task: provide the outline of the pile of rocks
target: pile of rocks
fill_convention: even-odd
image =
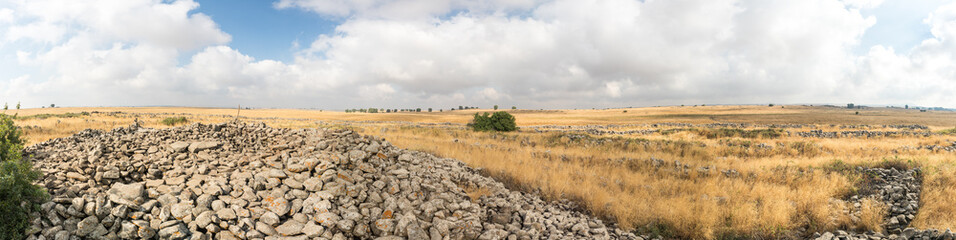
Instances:
[[[937,133],[929,132],[903,131],[872,131],[866,130],[844,131],[837,132],[835,131],[811,130],[812,131],[796,132],[797,135],[801,137],[812,138],[863,138],[889,137],[906,136],[925,137],[938,135]]]
[[[858,216],[863,198],[877,199],[887,206],[887,214],[884,218],[883,225],[886,234],[872,231],[861,233],[854,233],[843,231],[820,233],[814,234],[813,238],[822,240],[839,239],[944,239],[949,240],[956,239],[956,234],[948,230],[942,231],[934,229],[919,230],[908,226],[919,210],[920,184],[920,169],[900,170],[893,168],[866,168],[858,167],[857,171],[866,176],[865,184],[858,195],[852,196],[849,200],[853,206],[851,216]]]
[[[483,176],[459,161],[396,148],[384,140],[340,130],[308,129],[295,130],[271,128],[261,124],[230,123],[213,125],[198,124],[162,130],[132,126],[108,131],[86,130],[72,136],[37,144],[25,150],[45,176],[40,182],[53,196],[52,201],[42,205],[42,214],[33,221],[28,239],[348,239],[352,238],[371,239],[641,239],[573,209],[571,205],[545,202],[534,195],[508,190],[500,183]],[[479,189],[473,200],[464,189]]]

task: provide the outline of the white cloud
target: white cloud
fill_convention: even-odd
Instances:
[[[5,23],[13,22],[14,18],[13,14],[13,10],[8,8],[0,8],[0,24]]]
[[[894,49],[881,46],[872,47],[868,54],[859,58],[857,72],[852,77],[853,81],[849,81],[846,88],[861,92],[862,97],[875,101],[894,102],[904,102],[932,106],[951,103],[954,99],[953,93],[956,92],[956,55],[952,54],[956,51],[956,2],[937,8],[925,21],[930,27],[933,37],[925,40],[918,46],[909,51],[899,53]]]
[[[0,30],[8,35],[4,41],[41,42],[41,47],[15,50],[21,65],[41,70],[5,84],[2,98],[57,99],[82,105],[177,105],[232,106],[237,102],[252,106],[346,108],[379,106],[387,108],[516,105],[522,108],[629,106],[677,104],[867,102],[953,106],[956,36],[956,4],[938,8],[926,21],[934,35],[909,52],[877,45],[861,57],[853,52],[865,30],[877,20],[860,14],[861,9],[877,6],[881,1],[819,0],[781,1],[739,0],[646,1],[616,0],[495,1],[388,1],[281,0],[275,3],[275,8],[299,8],[344,21],[332,33],[320,36],[288,62],[256,59],[228,46],[231,37],[206,15],[191,12],[198,6],[194,1],[102,0],[86,4],[69,1],[17,1],[12,27]],[[30,28],[31,24],[53,26],[48,29]]]
[[[201,13],[189,13],[199,5],[191,0],[180,0],[168,3],[158,0],[98,0],[81,2],[66,0],[51,0],[47,1],[15,1],[17,17],[28,23],[11,27],[7,38],[14,41],[23,38],[30,38],[51,43],[58,42],[63,36],[76,35],[84,35],[100,43],[111,45],[111,42],[133,42],[185,50],[190,50],[213,44],[222,44],[230,41],[230,36],[218,29],[217,25],[207,16]]]

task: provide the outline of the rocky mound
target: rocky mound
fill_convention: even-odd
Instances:
[[[25,150],[44,174],[41,182],[53,196],[52,201],[42,205],[42,214],[33,221],[29,239],[349,239],[543,239],[634,239],[638,237],[605,224],[600,220],[572,210],[568,205],[546,202],[533,195],[512,191],[459,161],[396,148],[383,140],[346,131],[311,129],[294,130],[271,128],[261,124],[230,123],[214,125],[199,124],[162,130],[134,126],[105,131],[86,130],[72,136],[37,144]],[[477,199],[470,199],[465,188],[487,193]]]

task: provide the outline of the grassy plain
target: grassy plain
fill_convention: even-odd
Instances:
[[[350,128],[363,133],[383,137],[397,146],[461,160],[516,189],[538,193],[549,199],[567,198],[577,202],[586,210],[626,228],[669,237],[703,239],[732,238],[782,238],[835,229],[880,230],[884,207],[875,201],[865,201],[860,216],[851,216],[843,211],[851,207],[842,199],[858,190],[859,177],[847,168],[891,163],[923,168],[925,174],[919,213],[912,225],[922,228],[956,229],[956,153],[912,148],[927,145],[952,146],[956,135],[825,138],[801,137],[795,133],[817,129],[828,131],[868,130],[873,131],[902,131],[885,125],[916,124],[929,126],[928,132],[940,132],[956,127],[956,113],[885,108],[852,109],[802,106],[689,106],[595,110],[509,110],[516,118],[521,131],[509,133],[472,132],[463,128],[473,113],[491,110],[468,110],[425,113],[351,113],[311,110],[272,109],[240,110],[241,121],[261,121],[275,127],[307,128],[322,127]],[[106,130],[131,124],[135,120],[148,127],[165,128],[164,118],[185,117],[188,122],[217,123],[236,119],[236,109],[143,107],[139,108],[56,108],[19,110],[17,124],[23,128],[30,144],[72,134],[87,128]],[[804,127],[779,129],[780,136],[733,134],[741,130],[670,125],[653,126],[654,123],[685,123],[812,124]],[[603,125],[605,130],[670,130],[674,133],[591,135],[578,132],[535,131],[531,125],[570,126]],[[768,131],[765,126],[748,126],[741,131]],[[472,196],[482,195],[482,189],[467,189]],[[857,128],[840,128],[851,124]]]

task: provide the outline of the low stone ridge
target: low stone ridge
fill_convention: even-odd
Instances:
[[[396,148],[383,140],[342,130],[304,129],[297,130],[270,128],[262,124],[231,123],[211,125],[198,124],[162,130],[143,128],[135,125],[110,131],[85,130],[72,136],[37,144],[24,150],[44,174],[41,182],[54,198],[42,206],[42,213],[33,222],[27,239],[395,239],[642,239],[575,210],[568,204],[546,202],[533,195],[509,190],[459,161]],[[470,199],[464,188],[485,188],[489,194],[476,199]]]
[[[867,176],[866,182],[859,194],[850,198],[853,208],[849,212],[854,220],[858,220],[862,199],[869,198],[878,200],[887,206],[887,212],[882,225],[886,233],[874,232],[856,233],[844,231],[817,233],[813,235],[813,239],[823,240],[840,239],[928,239],[950,240],[956,239],[956,234],[948,230],[942,231],[934,229],[919,230],[908,226],[919,210],[920,184],[921,169],[917,168],[908,170],[900,170],[893,168],[867,168],[857,167],[857,171]]]

